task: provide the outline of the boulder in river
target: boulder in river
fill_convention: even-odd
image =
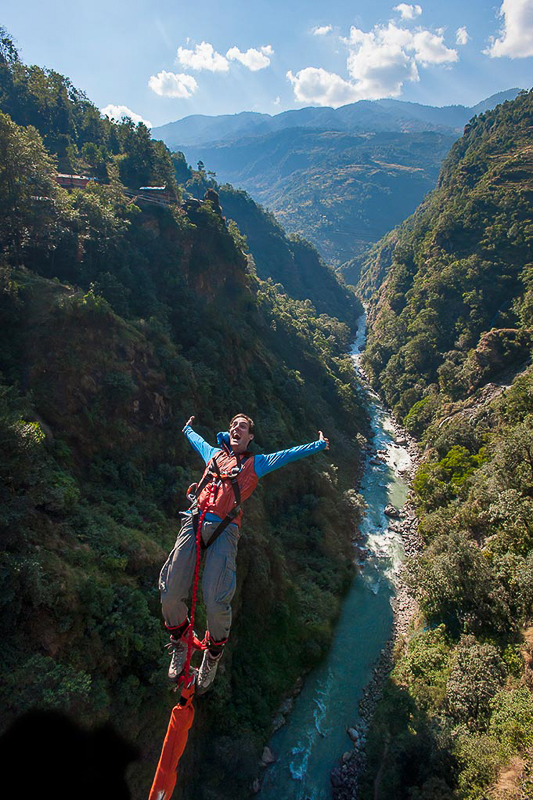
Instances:
[[[358,741],[359,737],[359,735],[358,731],[354,728],[348,728],[347,731],[349,737],[354,743]]]
[[[267,766],[273,763],[277,760],[276,757],[272,751],[268,746],[265,746],[262,755],[261,762],[263,766]]]
[[[281,714],[277,714],[272,721],[272,733],[274,733],[278,731],[286,722],[286,718]]]
[[[302,677],[298,677],[293,687],[292,692],[293,697],[295,697],[300,694],[302,690],[304,682]]]
[[[392,517],[397,519],[401,517],[401,514],[398,508],[389,503],[390,504],[387,504],[384,510],[385,515]]]
[[[291,698],[287,698],[283,701],[278,710],[278,714],[285,716],[291,712],[294,704],[294,700],[291,696]]]
[[[331,771],[330,777],[331,783],[334,788],[340,788],[343,784],[342,774],[340,768],[336,768]]]

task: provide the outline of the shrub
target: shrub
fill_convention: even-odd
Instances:
[[[445,703],[447,711],[457,723],[462,723],[472,730],[487,730],[491,709],[491,700],[504,683],[507,673],[505,665],[498,652],[497,648],[489,644],[479,644],[474,637],[469,635],[462,637],[452,659],[450,674],[447,682]]]
[[[509,754],[533,745],[533,699],[530,689],[524,685],[509,691],[503,690],[499,692],[491,699],[490,704],[492,711],[490,721],[489,732],[508,750]]]

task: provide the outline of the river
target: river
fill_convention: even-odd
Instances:
[[[406,449],[396,443],[392,419],[371,389],[367,388],[375,451],[382,451],[382,459],[370,453],[359,490],[368,506],[361,528],[364,546],[367,550],[366,558],[359,560],[360,569],[345,599],[330,651],[322,663],[306,677],[304,686],[285,725],[272,737],[269,746],[278,760],[266,769],[260,796],[263,800],[331,800],[330,772],[344,752],[351,750],[353,746],[345,730],[361,721],[358,706],[365,687],[371,679],[374,665],[392,633],[393,619],[391,600],[395,593],[395,579],[404,556],[402,542],[398,533],[388,530],[389,518],[383,513],[387,503],[400,508],[407,500],[408,484],[402,475],[410,466],[410,456]],[[361,350],[365,340],[365,317],[359,320],[358,335],[351,352],[355,370],[360,371]],[[360,549],[354,548],[354,558],[360,557]]]

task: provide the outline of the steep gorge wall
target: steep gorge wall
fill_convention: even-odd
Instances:
[[[370,300],[368,349],[363,360],[374,384],[410,433],[419,439],[423,458],[412,483],[424,551],[407,562],[404,577],[421,612],[396,650],[394,667],[375,715],[367,747],[368,769],[359,786],[361,798],[462,798],[528,796],[533,710],[530,625],[533,614],[533,542],[529,511],[533,487],[531,426],[533,421],[531,352],[531,290],[533,173],[531,167],[532,92],[478,116],[455,145],[443,167],[438,187],[421,208],[377,249],[360,286]],[[499,779],[510,764],[511,786]],[[525,769],[516,769],[518,756]]]

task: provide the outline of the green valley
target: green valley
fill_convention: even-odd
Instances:
[[[189,163],[203,162],[219,175],[219,179],[247,191],[274,213],[285,229],[308,239],[329,263],[339,268],[349,283],[357,283],[362,262],[373,244],[415,210],[436,183],[442,161],[462,129],[473,116],[517,94],[518,90],[510,90],[493,96],[473,107],[455,106],[439,108],[394,100],[362,101],[337,108],[305,108],[270,116],[251,113],[217,117],[190,117],[154,130],[153,137],[159,137],[174,150],[183,151]]]

